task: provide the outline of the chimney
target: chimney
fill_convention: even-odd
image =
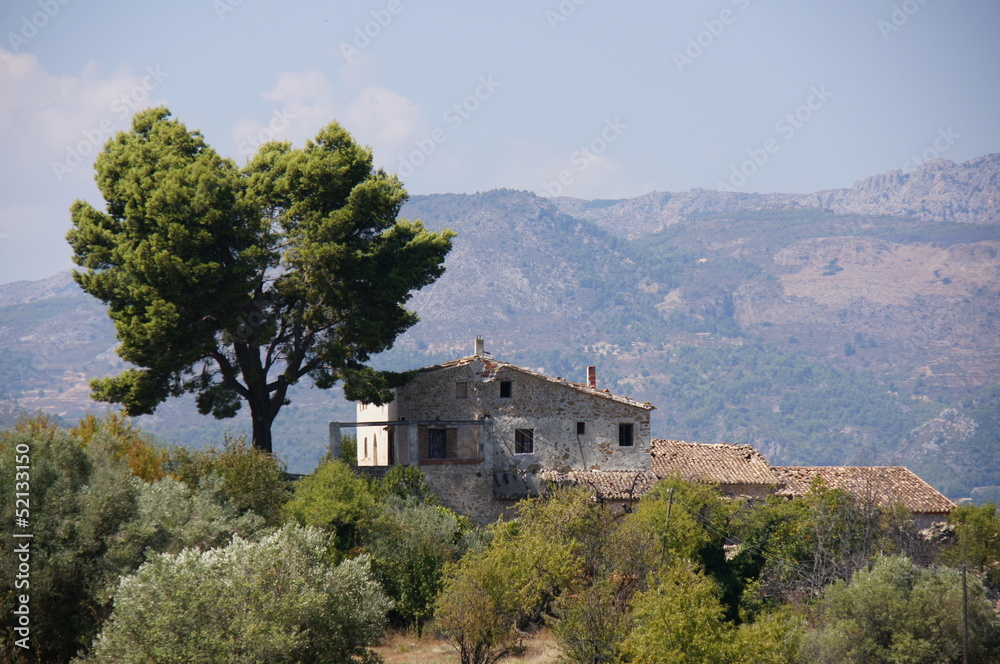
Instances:
[[[593,389],[597,389],[596,372],[596,366],[587,366],[587,386]]]
[[[484,356],[484,340],[481,336],[477,336],[474,343],[474,356]]]

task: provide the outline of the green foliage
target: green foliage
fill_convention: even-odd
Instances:
[[[670,662],[686,663],[753,664],[791,664],[802,632],[802,626],[787,612],[775,612],[759,616],[755,622],[736,626],[725,619],[721,588],[708,576],[697,571],[689,561],[676,558],[656,575],[656,581],[648,591],[636,596],[634,610],[634,627],[625,642],[624,649],[629,661],[636,664]]]
[[[9,489],[0,494],[0,515],[8,525],[14,523],[16,466],[29,458],[30,504],[30,578],[24,579],[31,585],[15,588],[15,573],[19,563],[11,541],[3,543],[0,582],[3,615],[11,616],[16,596],[27,593],[31,601],[31,648],[27,652],[12,646],[13,632],[5,629],[0,636],[0,650],[5,661],[31,661],[66,662],[90,639],[108,610],[102,598],[107,588],[117,581],[118,568],[107,559],[110,545],[123,524],[134,517],[138,490],[125,464],[94,441],[87,451],[63,429],[49,426],[44,420],[33,420],[0,435],[0,485]],[[27,454],[14,454],[18,448],[29,450]],[[23,474],[16,481],[26,480]]]
[[[335,533],[338,550],[347,551],[358,544],[360,531],[376,514],[377,492],[370,481],[360,476],[350,467],[340,459],[326,459],[313,474],[303,478],[296,483],[292,499],[285,506],[286,515],[303,525],[320,527]]]
[[[419,636],[433,612],[434,601],[441,590],[444,566],[459,560],[476,541],[475,528],[465,519],[443,507],[391,495],[381,507],[379,514],[365,529],[362,539],[364,549],[372,558],[373,571],[394,603],[390,617],[397,626],[415,628]]]
[[[816,596],[832,581],[850,579],[855,572],[868,566],[876,555],[883,553],[906,554],[928,562],[933,554],[928,544],[918,533],[911,514],[902,506],[883,506],[873,495],[856,497],[840,489],[827,488],[817,477],[806,496],[788,501],[775,497],[740,515],[732,530],[744,543],[733,561],[734,567],[754,569],[761,580],[758,598],[746,598],[749,603],[768,597],[794,598],[800,595]]]
[[[291,494],[282,463],[273,455],[248,445],[245,437],[227,437],[221,450],[212,447],[204,451],[195,451],[184,448],[174,448],[169,461],[173,476],[196,488],[209,476],[216,475],[224,482],[224,498],[241,514],[252,512],[262,517],[268,525],[278,525],[282,519],[282,509]]]
[[[233,417],[245,400],[251,409],[254,445],[271,452],[271,424],[286,400],[288,388],[307,375],[322,389],[343,381],[347,398],[382,403],[407,376],[371,370],[364,364],[418,320],[404,305],[411,293],[440,277],[452,232],[429,233],[420,223],[395,219],[407,195],[398,179],[374,168],[370,150],[358,145],[338,123],[331,123],[301,150],[284,143],[266,143],[243,169],[219,155],[161,107],[136,113],[131,131],[118,133],[96,159],[97,182],[108,208],[105,213],[80,200],[71,207],[73,228],[67,236],[81,270],[73,275],[84,290],[107,304],[119,340],[118,353],[137,368],[92,382],[94,397],[123,405],[130,415],[150,413],[168,397],[195,392],[199,412],[221,418]]]
[[[799,661],[819,664],[890,664],[957,663],[962,661],[962,593],[960,576],[952,570],[917,568],[906,557],[883,557],[876,560],[871,570],[860,570],[849,583],[839,580],[827,588],[817,608],[814,627],[805,634]],[[1000,646],[1000,627],[981,586],[974,577],[969,577],[969,662],[996,662]]]
[[[566,661],[582,664],[608,664],[619,661],[622,654],[622,645],[631,628],[631,613],[632,585],[627,577],[614,575],[601,578],[577,591],[567,591],[556,601],[555,610],[560,619],[554,623],[553,630],[557,638]]]
[[[153,443],[148,436],[142,433],[124,413],[109,412],[102,419],[90,412],[69,430],[85,447],[97,436],[102,434],[110,440],[113,453],[120,458],[124,459],[133,474],[143,480],[154,481],[165,476],[166,472],[165,468],[168,454]]]
[[[638,510],[629,519],[638,527],[650,533],[659,533],[662,554],[703,562],[703,566],[709,565],[717,550],[721,551],[726,522],[734,504],[724,500],[716,489],[709,485],[685,481],[674,477],[662,481],[640,502]]]
[[[14,588],[17,557],[6,543],[0,554],[3,573],[0,589],[5,614],[12,610],[16,589],[31,596],[32,654],[47,662],[65,662],[88,644],[112,608],[111,599],[121,576],[132,572],[158,551],[177,551],[186,547],[203,549],[227,543],[236,532],[248,537],[261,529],[264,519],[250,511],[242,513],[226,496],[224,481],[212,473],[195,489],[167,477],[148,484],[132,474],[124,450],[133,449],[122,442],[142,440],[142,435],[128,427],[128,436],[108,424],[121,421],[112,418],[96,426],[92,420],[80,428],[81,438],[43,418],[24,420],[15,429],[0,434],[0,486],[15,486],[19,446],[28,446],[30,487],[31,572],[29,588]],[[15,506],[13,491],[0,496],[0,514],[12,524]],[[17,661],[24,652],[12,649],[9,633],[0,636],[0,650],[8,661]]]
[[[736,573],[737,569],[726,560],[725,546],[729,541],[730,519],[739,506],[738,502],[724,499],[714,486],[684,481],[675,477],[660,482],[654,490],[640,502],[639,508],[630,518],[631,526],[658,535],[662,560],[677,558],[695,561],[722,588],[727,620],[739,620],[740,599],[748,579]]]
[[[646,592],[639,594],[635,600],[634,612],[635,626],[624,644],[630,661],[636,664],[657,664],[668,662],[680,664],[729,661],[733,629],[724,619],[724,610],[719,601],[722,593],[711,577],[699,572],[687,561],[675,560],[657,575],[656,583]]]
[[[350,466],[357,466],[357,441],[356,437],[345,435],[342,435],[341,443],[342,457],[345,463]]]
[[[369,649],[383,633],[386,612],[391,604],[370,572],[368,559],[361,557],[333,566],[329,558],[330,536],[317,529],[288,526],[255,543],[236,538],[228,547],[203,552],[189,549],[173,555],[159,555],[122,582],[116,595],[114,612],[95,644],[93,654],[85,662],[135,664],[170,662],[197,662],[225,664],[268,662],[278,663],[373,662]]]
[[[953,510],[949,516],[948,522],[954,527],[957,538],[943,554],[943,560],[956,567],[964,562],[983,576],[991,587],[1000,589],[1000,511],[994,503],[988,503],[981,506],[966,504],[960,505]]]
[[[463,664],[489,664],[510,652],[519,639],[515,628],[539,623],[544,615],[551,615],[555,601],[562,593],[582,580],[586,569],[595,569],[603,524],[607,523],[606,510],[595,503],[588,491],[575,488],[557,490],[549,497],[520,502],[520,518],[512,522],[498,522],[491,530],[492,540],[485,550],[469,553],[456,564],[446,566],[442,590],[435,607],[436,628],[459,651]]]
[[[226,544],[234,536],[250,537],[265,527],[265,520],[255,512],[242,510],[228,498],[224,480],[217,474],[206,476],[195,488],[168,477],[152,483],[140,483],[137,499],[137,511],[133,520],[125,524],[117,537],[112,552],[120,561],[132,563],[124,569],[134,567],[151,552],[175,553],[185,548],[208,549]]]
[[[457,649],[462,664],[492,664],[514,651],[519,639],[516,627],[524,612],[517,588],[510,584],[509,568],[521,563],[511,559],[499,567],[496,560],[485,553],[475,553],[465,556],[458,564],[445,566],[443,585],[435,606],[435,625],[439,634]]]
[[[396,465],[391,468],[379,482],[376,489],[378,497],[382,500],[392,497],[403,499],[413,499],[422,503],[437,504],[437,498],[427,483],[425,476],[418,467],[407,465]]]

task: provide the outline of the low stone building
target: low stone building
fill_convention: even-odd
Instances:
[[[429,486],[445,505],[484,523],[504,515],[517,500],[544,493],[549,485],[580,485],[590,488],[598,499],[628,510],[661,479],[674,477],[717,486],[723,493],[734,497],[763,498],[769,495],[800,496],[808,492],[813,479],[820,476],[829,487],[842,488],[857,498],[877,500],[880,504],[904,503],[921,528],[946,519],[954,504],[904,467],[774,467],[751,445],[689,443],[676,440],[650,440],[650,414],[654,407],[598,388],[594,367],[588,367],[586,382],[578,383],[546,375],[492,358],[477,337],[472,355],[418,370],[413,381],[395,390],[395,399],[384,406],[358,404],[356,423],[330,423],[330,451],[339,457],[342,429],[357,428],[358,466],[372,474],[381,474],[394,465],[417,465],[423,471]]]
[[[780,485],[780,481],[763,455],[751,445],[709,444],[690,443],[685,441],[656,439],[652,441],[652,468],[657,477],[661,479],[677,476],[684,480],[716,485],[724,495],[759,498],[773,494]]]
[[[918,528],[925,528],[935,523],[946,521],[951,510],[955,507],[954,503],[907,468],[898,466],[865,467],[823,466],[780,466],[773,469],[783,485],[776,494],[789,497],[797,497],[807,494],[815,479],[820,478],[826,487],[842,489],[859,501],[869,501],[882,506],[901,503],[910,511]]]
[[[482,521],[494,520],[512,501],[544,491],[543,471],[651,471],[650,413],[655,407],[597,388],[596,371],[590,366],[585,384],[554,378],[492,358],[485,350],[482,338],[476,340],[473,355],[419,370],[411,382],[395,391],[394,401],[382,406],[358,404],[357,423],[331,423],[331,446],[337,448],[344,427],[357,427],[358,463],[362,468],[409,464],[419,466],[444,504]]]

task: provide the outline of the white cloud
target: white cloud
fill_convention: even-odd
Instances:
[[[332,121],[337,120],[362,144],[371,146],[377,162],[386,164],[412,145],[414,140],[428,131],[429,122],[418,106],[404,96],[374,84],[357,90],[351,77],[342,77],[341,88],[337,92],[324,74],[318,71],[287,72],[280,75],[272,88],[261,95],[274,104],[270,117],[266,120],[243,118],[236,123],[232,133],[236,150],[244,158],[249,157],[266,140],[288,140],[300,145]]]
[[[430,132],[430,123],[417,105],[399,94],[378,86],[365,87],[348,106],[342,122],[361,142],[372,146],[377,160],[388,164],[393,156],[400,154],[412,146],[415,139]]]
[[[324,75],[318,71],[282,73],[271,90],[262,93],[262,97],[274,104],[269,117],[263,120],[245,117],[238,120],[232,131],[233,145],[241,160],[251,157],[262,144],[272,140],[289,141],[299,144],[312,137],[335,116],[338,106],[329,83]]]
[[[153,98],[156,88],[168,75],[155,67],[138,74],[122,68],[109,77],[103,77],[92,62],[78,76],[49,74],[34,55],[28,53],[14,54],[0,48],[0,88],[6,92],[0,99],[0,149],[4,154],[2,165],[5,176],[17,177],[43,164],[48,168],[51,183],[58,183],[68,178],[89,180],[93,160],[107,139],[117,131],[127,128],[132,114],[136,111],[156,103]],[[63,170],[61,179],[53,163],[67,165],[70,172]]]
[[[105,142],[118,131],[128,128],[131,116],[136,110],[157,104],[157,88],[170,75],[154,66],[137,73],[123,67],[109,75],[102,74],[96,64],[91,63],[77,75],[58,75],[47,72],[34,54],[26,53],[16,54],[0,48],[0,172],[5,194],[0,204],[0,232],[6,236],[0,244],[0,283],[25,278],[41,278],[66,268],[69,250],[64,238],[70,226],[68,208],[75,199],[83,198],[100,207],[100,198],[93,181],[93,162]]]

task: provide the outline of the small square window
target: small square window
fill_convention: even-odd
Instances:
[[[512,398],[512,381],[500,381],[500,398]]]
[[[633,423],[619,423],[619,446],[624,447],[630,447],[634,445],[633,428]]]
[[[586,423],[582,421],[578,421],[576,424],[576,431],[577,435],[584,435],[586,432]]]
[[[515,429],[515,454],[529,454],[533,453],[533,429]]]
[[[468,399],[468,382],[456,382],[455,399]]]

